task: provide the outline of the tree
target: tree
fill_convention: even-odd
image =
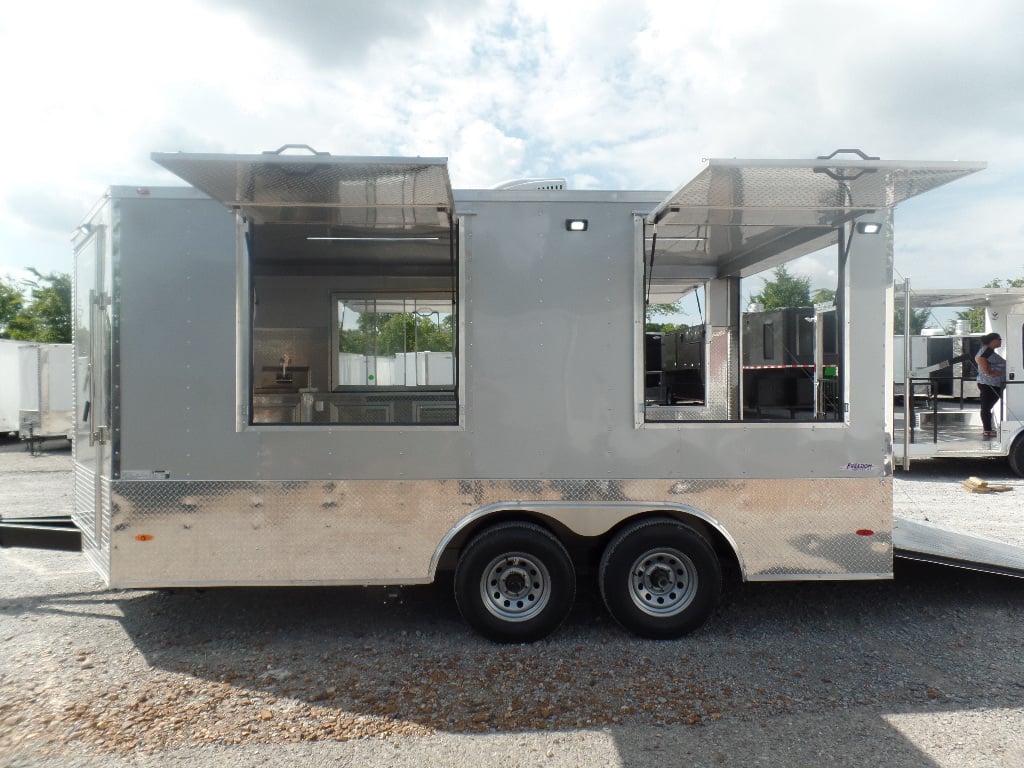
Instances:
[[[835,300],[835,291],[831,289],[819,288],[814,291],[811,296],[811,302],[815,305],[825,303],[833,303]]]
[[[653,322],[652,318],[659,317],[663,317],[682,314],[681,299],[675,303],[663,304],[649,304],[647,307],[647,322],[645,322],[645,331],[650,332],[667,332],[679,329],[681,327],[678,323],[670,322]]]
[[[24,303],[23,292],[10,277],[0,280],[0,338],[11,338],[11,332],[12,324],[23,309]]]
[[[750,297],[751,302],[762,305],[765,310],[792,307],[807,307],[812,305],[810,290],[810,278],[791,275],[783,264],[773,269],[772,280],[763,279],[764,285],[761,292]]]
[[[66,273],[43,274],[34,269],[29,269],[36,279],[22,281],[23,288],[19,289],[10,279],[0,286],[0,337],[20,340],[50,343],[70,343],[72,339],[71,316],[71,276]],[[31,295],[27,304],[22,297],[24,288],[31,290]]]
[[[923,330],[931,314],[929,308],[911,308],[910,325],[910,335],[918,335]],[[894,313],[894,333],[897,335],[902,335],[904,331],[904,307],[896,307]]]
[[[966,321],[968,325],[968,331],[974,333],[984,332],[985,326],[984,322],[985,314],[983,307],[974,307],[967,310],[961,311],[956,313],[957,319]],[[1017,288],[1024,288],[1024,278],[1019,278],[1015,279],[1008,279],[1006,287]],[[1002,280],[997,278],[990,281],[983,286],[987,288],[998,288],[1002,287]]]
[[[440,318],[439,324],[435,324],[432,317],[410,313],[383,313],[363,312],[359,316],[357,329],[341,328],[341,351],[365,355],[388,356],[406,352],[433,351],[452,351],[453,319],[450,314]]]

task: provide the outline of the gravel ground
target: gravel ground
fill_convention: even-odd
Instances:
[[[912,520],[924,521],[968,531],[973,534],[1024,547],[1024,480],[1012,474],[1004,458],[973,459],[969,460],[948,458],[913,462],[909,471],[896,470],[894,488],[894,505],[896,514]],[[982,494],[967,492],[960,483],[973,475],[993,485],[1010,486],[1012,491]]]
[[[746,585],[730,593],[707,625],[683,641],[655,642],[631,638],[605,616],[595,590],[581,582],[577,607],[567,624],[548,640],[529,646],[495,646],[471,634],[456,614],[448,584],[393,590],[379,588],[107,591],[81,554],[0,549],[0,766],[371,766],[470,765],[525,766],[755,765],[1018,766],[1024,764],[1024,581],[914,564],[898,564],[895,581]],[[983,535],[1010,533],[1020,513],[1019,484],[1000,462],[944,462],[919,462],[895,481],[898,512],[920,519],[970,524]],[[72,502],[68,451],[52,450],[36,458],[0,447],[0,507],[4,514],[67,514]],[[970,475],[1017,486],[1006,494],[970,495],[958,482]]]

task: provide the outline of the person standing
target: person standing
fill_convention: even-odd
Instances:
[[[1000,401],[1005,382],[1006,362],[995,350],[1001,346],[1002,340],[998,333],[989,333],[981,338],[981,347],[975,358],[978,369],[977,381],[980,395],[980,410],[983,427],[983,437],[995,437],[997,433],[993,428],[992,409]]]

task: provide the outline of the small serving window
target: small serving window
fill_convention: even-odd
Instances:
[[[454,350],[455,346],[454,319],[452,296],[438,294],[432,297],[388,296],[367,296],[359,297],[335,295],[333,300],[336,307],[336,342],[334,346],[338,353],[337,365],[333,372],[333,382],[335,390],[353,387],[396,387],[411,388],[436,387],[451,388],[455,381]]]

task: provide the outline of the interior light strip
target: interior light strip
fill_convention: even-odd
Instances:
[[[305,239],[312,241],[353,241],[376,242],[414,242],[439,241],[440,237],[435,236],[431,237],[340,237],[318,236],[310,236]]]

